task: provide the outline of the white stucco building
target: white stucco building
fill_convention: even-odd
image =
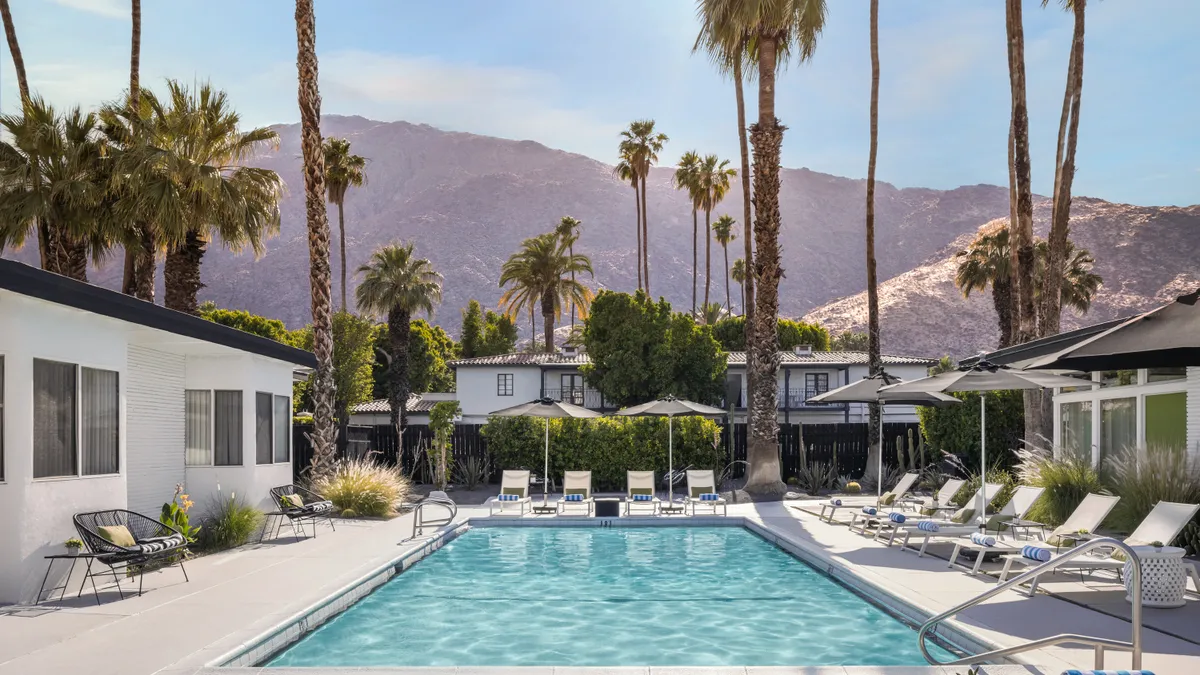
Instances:
[[[291,483],[291,389],[296,366],[315,367],[315,358],[308,352],[7,260],[0,260],[0,514],[0,604],[32,601],[47,565],[43,555],[64,552],[63,542],[76,535],[71,516],[81,512],[120,508],[155,517],[181,482],[196,504],[194,515],[200,515],[220,493],[226,497],[235,493],[253,505],[269,505],[269,487]]]

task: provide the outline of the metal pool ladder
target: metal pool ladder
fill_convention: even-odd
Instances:
[[[981,663],[1023,652],[1063,643],[1073,643],[1093,646],[1095,651],[1095,668],[1102,671],[1104,667],[1104,652],[1106,648],[1132,652],[1132,670],[1141,669],[1142,657],[1142,625],[1141,562],[1132,548],[1123,542],[1113,538],[1100,538],[1085,543],[1052,560],[1040,565],[926,621],[918,631],[919,647],[925,659],[932,665],[965,665]],[[937,661],[930,653],[926,644],[926,639],[939,623],[973,606],[977,605],[1010,589],[1054,570],[1071,560],[1087,552],[1100,547],[1111,547],[1123,551],[1129,560],[1133,562],[1131,591],[1132,603],[1131,623],[1132,635],[1128,642],[1098,637],[1073,634],[1061,634],[1032,641],[1011,647],[989,651],[944,663]]]

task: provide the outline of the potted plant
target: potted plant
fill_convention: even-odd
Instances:
[[[83,542],[77,538],[70,538],[64,542],[68,555],[78,555],[81,553],[83,546]]]

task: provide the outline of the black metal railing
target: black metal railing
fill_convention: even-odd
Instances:
[[[616,409],[616,405],[606,400],[598,390],[587,387],[568,387],[564,388],[548,388],[544,390],[544,396],[553,399],[594,410],[609,410]]]
[[[807,399],[826,392],[828,389],[810,388],[788,388],[780,387],[778,395],[778,408],[793,410],[809,408],[845,408],[845,403],[810,403]]]

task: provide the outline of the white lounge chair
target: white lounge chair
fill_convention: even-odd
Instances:
[[[912,496],[906,497],[904,501],[912,506],[915,510],[920,511],[923,509],[931,509],[952,503],[953,498],[965,483],[964,479],[948,479],[936,493],[931,497],[920,497]]]
[[[648,510],[647,515],[658,515],[661,501],[655,494],[654,471],[627,471],[627,493],[625,503],[625,515],[633,515],[636,510],[643,513]],[[644,499],[645,495],[651,499]]]
[[[916,519],[905,518],[903,522],[881,521],[874,536],[877,541],[885,529],[891,531],[888,542],[888,547],[894,542],[898,534],[903,534],[901,550],[906,550],[912,534],[925,535],[917,557],[924,557],[930,536],[957,536],[979,531],[980,525],[986,523],[988,515],[975,513],[982,495],[986,507],[1003,486],[999,484],[984,484],[977,492],[946,520],[939,520],[934,518]],[[921,522],[930,523],[930,529],[922,529]]]
[[[905,497],[919,478],[919,473],[909,472],[904,475],[892,489],[882,494],[875,507],[892,506],[901,507]],[[839,509],[845,509],[858,510],[863,506],[871,503],[860,497],[852,500],[840,498],[823,502],[819,518],[833,524],[833,519]]]
[[[520,515],[524,515],[527,509],[531,508],[531,500],[529,496],[529,490],[530,470],[505,470],[502,474],[501,490],[499,495],[488,500],[489,510],[489,515],[495,515],[497,507],[501,514],[514,507],[518,509]]]
[[[687,470],[688,498],[685,504],[685,515],[689,506],[692,516],[696,515],[696,507],[711,508],[714,516],[719,506],[723,515],[727,515],[727,502],[719,496],[716,490],[715,476],[713,470]],[[716,495],[714,498],[708,495]]]
[[[892,535],[893,541],[897,533],[903,532],[901,551],[907,549],[911,536],[915,534],[924,538],[917,557],[923,557],[929,543],[938,539],[956,538],[978,532],[987,535],[987,525],[995,523],[998,536],[1004,522],[1023,516],[1044,492],[1044,487],[1020,486],[998,513],[982,518],[973,517],[972,522],[961,525],[955,525],[936,523],[936,529],[923,529],[919,524],[898,528]]]
[[[1147,545],[1157,541],[1169,546],[1200,508],[1200,505],[1165,502],[1159,502],[1132,533],[1122,541],[1131,546]],[[1109,555],[1098,556],[1087,555],[1074,558],[1064,563],[1059,569],[1089,571],[1109,569],[1119,571],[1123,569],[1125,560]],[[1006,580],[1014,563],[1026,566],[1039,565],[1044,562],[1025,557],[1020,552],[1002,556],[1005,561],[1000,578],[1001,582]],[[1183,563],[1186,571],[1200,589],[1200,577],[1192,563]],[[1036,577],[1030,582],[1030,596],[1036,593],[1038,581]],[[1064,554],[1052,555],[1051,561]]]
[[[565,471],[564,475],[563,488],[563,497],[557,501],[557,513],[561,515],[567,513],[568,509],[583,509],[588,516],[592,516],[594,504],[591,485],[591,471]]]

